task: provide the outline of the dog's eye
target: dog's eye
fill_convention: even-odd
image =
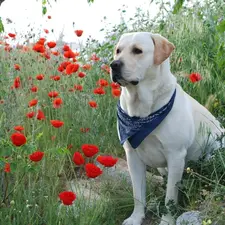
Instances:
[[[119,48],[116,49],[116,54],[119,54],[121,52]]]
[[[142,52],[142,50],[138,48],[133,48],[132,51],[133,54],[141,54]]]

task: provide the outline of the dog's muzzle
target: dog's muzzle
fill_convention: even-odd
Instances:
[[[118,82],[123,79],[121,74],[123,63],[122,61],[118,60],[114,60],[110,65],[112,74],[112,78],[113,82]]]
[[[136,85],[140,82],[138,81],[126,81],[122,76],[122,68],[124,64],[121,60],[114,60],[110,65],[111,69],[111,73],[113,82],[117,82],[118,83],[122,86],[126,86],[129,82],[130,83],[134,85]]]

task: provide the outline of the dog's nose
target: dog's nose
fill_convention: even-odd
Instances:
[[[117,70],[121,69],[122,65],[123,65],[122,61],[118,60],[114,60],[110,65],[110,66],[112,69],[113,70]]]

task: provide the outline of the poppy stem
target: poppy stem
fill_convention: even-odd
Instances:
[[[3,203],[7,204],[6,203],[6,199],[8,188],[8,177],[6,172],[5,175],[5,183],[6,187],[5,185],[4,196],[2,202]]]
[[[24,172],[20,179],[8,194],[7,195],[8,183],[8,179],[7,182],[7,186],[4,197],[3,198],[2,203],[6,203],[6,199],[8,199],[8,198],[18,186],[21,182],[23,179],[25,175],[25,174]]]
[[[83,171],[83,167],[80,167],[79,170],[79,175],[80,177],[78,178],[82,178]]]

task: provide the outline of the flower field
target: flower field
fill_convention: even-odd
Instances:
[[[207,1],[203,6],[198,5],[194,8],[185,8],[176,14],[169,13],[155,24],[149,19],[147,14],[138,12],[135,20],[131,20],[114,26],[113,31],[105,30],[106,34],[105,41],[101,43],[95,40],[88,40],[85,46],[78,50],[73,50],[69,44],[60,45],[56,40],[49,40],[48,36],[50,31],[45,28],[41,35],[32,44],[24,45],[17,44],[20,38],[16,32],[4,33],[0,36],[0,181],[0,224],[9,225],[115,225],[120,224],[130,213],[132,209],[132,187],[124,182],[115,182],[107,181],[98,190],[90,188],[90,192],[98,192],[100,197],[95,201],[83,196],[79,184],[76,192],[71,190],[67,185],[68,181],[73,180],[78,183],[81,178],[90,182],[91,186],[102,179],[104,173],[107,177],[108,168],[116,165],[119,158],[124,158],[124,153],[117,136],[116,125],[116,105],[121,92],[120,86],[110,80],[110,72],[109,65],[112,59],[114,46],[122,32],[137,31],[154,31],[162,34],[175,44],[176,49],[171,58],[171,69],[184,89],[206,107],[225,125],[225,79],[224,70],[225,60],[223,47],[225,43],[224,35],[224,17],[225,7],[218,8],[218,4]],[[175,217],[186,210],[201,210],[206,225],[209,219],[213,221],[225,221],[225,184],[224,180],[225,162],[225,154],[222,148],[211,161],[191,163],[184,173],[184,179],[180,187],[182,193],[180,206],[176,208]],[[151,224],[156,224],[163,211],[164,188],[155,186],[149,181],[147,210],[153,219]],[[74,30],[74,40],[79,41],[85,31],[81,30]],[[212,11],[208,15],[207,4],[213,4]],[[50,20],[55,19],[48,15],[44,15]],[[158,174],[153,169],[151,173]]]
[[[71,205],[75,199],[75,193],[64,192],[63,182],[59,181],[61,176],[68,178],[72,175],[77,167],[82,167],[84,175],[88,178],[95,178],[101,175],[105,167],[110,167],[115,165],[118,159],[112,155],[118,155],[119,144],[113,140],[117,140],[116,127],[116,115],[115,106],[120,93],[119,85],[110,81],[108,65],[102,63],[97,55],[93,53],[88,60],[84,60],[81,54],[72,50],[68,45],[64,45],[62,49],[58,48],[56,42],[52,41],[47,42],[47,36],[41,37],[32,47],[26,46],[18,46],[14,49],[6,43],[8,38],[16,43],[17,39],[16,34],[9,33],[3,38],[1,52],[1,82],[2,86],[1,93],[1,152],[2,186],[3,192],[1,199],[3,210],[8,216],[1,217],[4,224],[11,224],[34,223],[32,216],[41,213],[41,219],[37,224],[51,223],[39,210],[43,211],[45,202],[54,202],[52,209],[60,205],[59,198],[66,205]],[[74,33],[74,38],[79,38],[83,31],[77,29]],[[32,215],[24,218],[23,209]],[[103,168],[100,168],[94,164],[96,159]],[[54,190],[46,188],[51,183]],[[37,192],[42,195],[39,202]],[[24,193],[17,193],[17,190],[24,190]],[[52,213],[53,222],[56,219]],[[35,199],[29,195],[36,195]],[[16,205],[12,210],[12,203]],[[67,169],[71,171],[66,174]]]

